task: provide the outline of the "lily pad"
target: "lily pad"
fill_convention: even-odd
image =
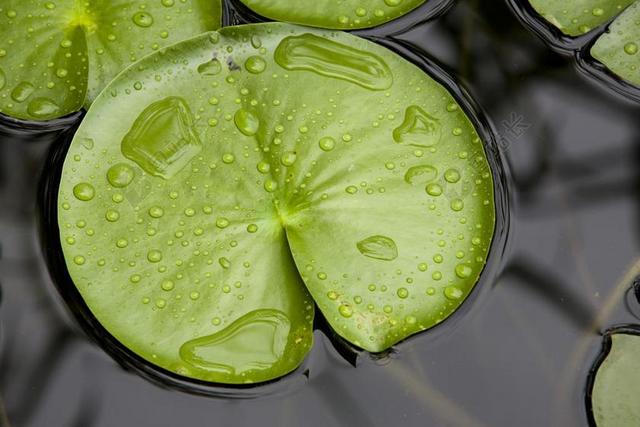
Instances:
[[[125,67],[152,52],[173,43],[220,27],[221,3],[215,0],[160,0],[150,1],[134,0],[92,1],[76,0],[7,0],[0,5],[0,112],[16,118],[28,120],[46,120],[60,117],[88,106],[108,82]]]
[[[615,20],[610,26],[606,33],[600,36],[591,49],[591,55],[620,77],[635,85],[640,86],[640,1],[637,1],[620,15]]]
[[[556,27],[563,33],[570,36],[578,36],[584,34],[605,23],[618,14],[636,0],[574,0],[568,1],[546,0],[529,0],[531,5],[543,18]]]
[[[605,346],[610,347],[608,353],[596,372],[591,395],[592,415],[598,427],[608,427],[635,426],[640,425],[640,371],[637,366],[640,358],[640,337],[637,332],[623,331],[607,334],[605,338]]]
[[[377,26],[402,16],[421,5],[428,0],[299,0],[294,2],[286,0],[239,0],[249,8],[260,15],[270,19],[280,21],[331,29],[359,29]]]
[[[300,364],[311,345],[314,302],[338,334],[358,347],[376,353],[443,321],[458,308],[473,289],[483,269],[493,237],[495,218],[493,180],[480,136],[450,93],[422,70],[386,48],[353,35],[275,23],[224,28],[161,50],[120,74],[91,106],[66,155],[58,196],[58,225],[68,272],[91,312],[116,339],[149,362],[188,377],[223,383],[258,382],[282,376]]]

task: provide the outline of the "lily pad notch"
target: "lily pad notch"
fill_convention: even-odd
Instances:
[[[57,177],[49,184],[58,189],[57,198],[47,203],[56,240],[50,261],[59,288],[71,292],[91,329],[111,337],[107,344],[119,348],[117,358],[150,371],[157,367],[167,378],[198,383],[251,384],[269,382],[297,369],[311,347],[314,308],[320,309],[331,328],[345,340],[370,352],[382,351],[416,333],[435,326],[457,311],[476,285],[490,254],[502,241],[504,229],[502,171],[494,146],[494,137],[455,85],[438,83],[413,64],[379,45],[348,34],[273,23],[224,28],[164,49],[123,72],[93,104],[69,148],[56,159]],[[139,81],[141,91],[125,91]]]

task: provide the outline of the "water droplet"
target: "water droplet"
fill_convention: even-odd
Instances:
[[[278,186],[277,182],[271,179],[267,179],[264,184],[264,189],[268,192],[270,193],[275,191],[276,190]]]
[[[360,241],[356,244],[357,248],[361,254],[370,258],[381,260],[390,261],[396,259],[398,255],[397,247],[394,241],[388,237],[380,235],[374,235]]]
[[[27,82],[21,82],[15,87],[11,93],[12,99],[17,102],[22,102],[29,98],[32,94],[34,92],[35,88],[31,83]]]
[[[84,265],[86,261],[85,257],[81,255],[77,255],[79,256],[75,256],[73,260],[76,265]]]
[[[405,182],[412,185],[415,184],[421,184],[423,185],[437,178],[437,169],[430,165],[420,165],[418,166],[414,166],[408,169],[405,174],[404,177]]]
[[[225,257],[222,257],[218,259],[220,265],[225,269],[226,269],[230,268],[231,264],[229,260]]]
[[[464,294],[462,290],[459,288],[455,286],[446,286],[444,290],[444,294],[447,299],[454,301],[458,300],[462,298]]]
[[[351,306],[347,304],[341,304],[338,309],[340,315],[346,318],[349,318],[353,316],[353,310]]]
[[[73,187],[73,193],[75,197],[79,200],[84,201],[89,201],[93,199],[95,195],[95,189],[91,184],[87,183],[80,183]]]
[[[387,6],[391,7],[395,7],[401,4],[403,0],[384,0],[384,2]]]
[[[256,167],[259,172],[265,174],[269,172],[270,170],[270,165],[269,163],[265,161],[262,161],[258,163]]]
[[[161,284],[161,289],[168,292],[173,290],[175,288],[175,284],[173,281],[169,280],[164,280]]]
[[[221,229],[223,229],[229,226],[230,225],[230,221],[227,218],[221,217],[216,219],[216,226]]]
[[[1,68],[0,70],[0,90],[1,90],[5,87],[6,83],[6,76],[3,70]]]
[[[419,271],[423,272],[427,271],[428,267],[427,263],[421,262],[423,263],[418,264],[418,267]]]
[[[27,111],[32,117],[39,119],[53,118],[55,116],[59,113],[60,109],[59,105],[49,98],[39,97],[34,99],[28,104]]]
[[[166,7],[172,7],[174,4],[175,3],[174,0],[161,0],[161,4]]]
[[[205,76],[213,76],[219,74],[222,69],[222,66],[217,58],[213,58],[212,60],[206,62],[199,65],[197,69],[198,73]]]
[[[161,251],[156,249],[152,249],[148,251],[147,256],[148,261],[153,263],[157,263],[161,261],[163,257],[163,255]]]
[[[249,224],[247,227],[247,232],[252,233],[254,233],[258,231],[258,226],[255,224]]]
[[[149,209],[149,215],[153,218],[160,218],[164,215],[164,211],[161,207],[157,206],[154,206]]]
[[[180,348],[179,353],[182,360],[191,366],[208,371],[231,375],[242,375],[251,371],[260,371],[269,369],[276,365],[284,355],[285,349],[289,340],[290,322],[286,315],[278,310],[268,309],[254,310],[244,315],[219,332],[185,342]],[[211,322],[215,324],[220,322]]]
[[[442,187],[439,184],[435,183],[431,183],[426,186],[425,191],[430,195],[436,197],[441,195],[443,191]]]
[[[440,141],[442,132],[441,125],[438,119],[430,115],[420,107],[414,105],[407,108],[403,123],[393,131],[393,138],[396,143],[405,143],[413,146],[424,147],[430,147],[435,145]]]
[[[637,44],[633,42],[628,42],[630,43],[625,44],[624,49],[625,53],[629,55],[634,55],[638,53],[638,46]]]
[[[460,264],[456,265],[455,270],[456,276],[462,279],[465,279],[471,276],[473,272],[472,268],[466,264]]]
[[[200,151],[202,147],[194,127],[193,117],[184,99],[177,97],[169,97],[148,106],[138,117],[122,141],[121,148],[124,156],[135,162],[149,174],[166,179],[170,179],[187,165]]]
[[[140,11],[140,12],[135,13],[132,18],[133,21],[137,26],[145,28],[150,27],[153,23],[154,22],[153,17],[149,13]]]
[[[350,185],[352,186],[347,186],[345,189],[345,191],[349,194],[353,195],[353,194],[357,193],[358,190],[356,186]]]
[[[129,185],[135,177],[135,173],[133,169],[128,164],[120,163],[113,166],[108,170],[107,175],[107,179],[110,184],[114,187],[119,188],[123,188]]]
[[[455,199],[451,200],[450,206],[453,211],[461,211],[464,207],[464,202],[460,199]]]
[[[262,57],[258,56],[250,56],[245,62],[245,67],[247,71],[253,74],[257,74],[261,73],[266,69],[267,63]]]
[[[319,146],[323,151],[327,152],[332,150],[335,148],[336,142],[334,138],[326,136],[328,137],[324,137],[319,140]]]
[[[460,179],[461,177],[459,171],[456,169],[449,169],[445,172],[444,176],[446,181],[450,183],[457,183]]]
[[[373,53],[357,49],[323,37],[307,33],[297,36],[290,36],[283,39],[278,46],[274,55],[276,62],[282,67],[288,70],[302,70],[316,73],[327,77],[339,79],[373,90],[383,90],[389,88],[393,81],[393,75],[387,64],[380,58]]]
[[[239,109],[234,116],[234,121],[239,131],[243,134],[247,136],[253,136],[258,132],[260,124],[259,119],[255,115],[248,111],[244,109]]]
[[[402,287],[397,290],[397,294],[399,298],[406,299],[409,295],[409,291],[405,288]]]
[[[297,157],[296,153],[291,151],[286,151],[281,157],[281,162],[283,165],[288,167],[293,165],[295,162]]]

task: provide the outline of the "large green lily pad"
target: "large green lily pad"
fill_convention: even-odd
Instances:
[[[0,112],[16,118],[30,120],[46,120],[66,115],[89,105],[108,82],[125,67],[162,47],[219,27],[221,11],[220,2],[216,0],[5,0],[0,5]]]
[[[611,348],[600,366],[596,374],[591,397],[593,416],[598,427],[612,427],[635,426],[640,425],[640,370],[637,363],[640,359],[640,335],[624,332],[609,334]]]
[[[257,13],[269,19],[323,28],[336,29],[357,29],[373,27],[390,21],[404,15],[422,4],[428,0],[299,0],[294,2],[287,0],[239,0]]]
[[[633,3],[636,0],[571,0],[567,1],[549,0],[529,0],[532,7],[545,19],[565,34],[571,36],[578,36],[584,34],[605,23],[618,14],[626,7]]]
[[[607,32],[600,36],[591,49],[591,55],[620,77],[635,85],[640,86],[640,1],[637,1],[614,20]]]
[[[189,377],[224,383],[257,382],[281,376],[298,366],[311,346],[314,301],[337,333],[356,346],[376,353],[443,321],[459,307],[472,290],[483,269],[492,240],[495,218],[493,181],[482,142],[473,125],[448,91],[417,67],[381,46],[349,34],[273,23],[226,28],[177,44],[148,57],[119,75],[91,106],[68,151],[60,183],[58,219],[65,260],[71,277],[94,316],[120,342],[150,362]]]

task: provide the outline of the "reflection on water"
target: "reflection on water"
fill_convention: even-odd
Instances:
[[[0,425],[29,426],[197,425],[207,423],[225,425],[324,426],[328,425],[385,426],[390,424],[453,426],[585,426],[584,392],[588,370],[600,351],[603,331],[618,324],[639,322],[640,304],[631,288],[640,271],[639,211],[640,168],[638,107],[581,77],[571,58],[554,53],[519,24],[506,5],[494,4],[490,9],[473,0],[459,3],[437,22],[420,26],[401,37],[423,48],[460,75],[500,131],[500,144],[509,162],[516,201],[512,215],[512,234],[500,277],[483,288],[464,317],[405,342],[383,359],[360,357],[355,370],[321,334],[308,360],[308,378],[302,375],[281,393],[252,400],[211,399],[164,389],[122,369],[86,339],[63,310],[40,255],[36,229],[36,180],[49,148],[63,130],[36,136],[21,136],[0,127],[0,267],[1,301]]]

